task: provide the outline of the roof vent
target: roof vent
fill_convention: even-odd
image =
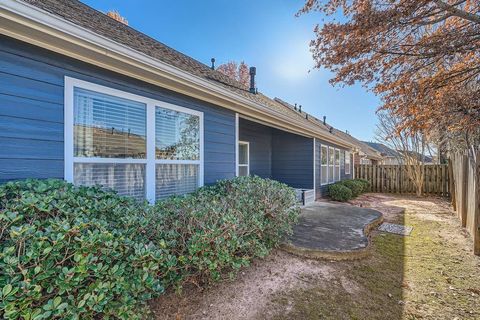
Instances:
[[[211,58],[211,69],[214,70],[215,70],[215,58]]]
[[[323,116],[323,124],[326,125],[326,116]]]
[[[301,114],[302,110],[302,105],[299,105],[299,111]]]
[[[333,133],[333,127],[330,127],[329,130],[330,133]]]
[[[294,106],[294,110],[297,110],[297,103],[295,103]]]
[[[249,71],[250,79],[250,86],[249,91],[254,94],[258,93],[257,92],[257,90],[255,86],[255,79],[256,71],[256,67],[250,67]]]

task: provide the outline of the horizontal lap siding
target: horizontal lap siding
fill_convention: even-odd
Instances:
[[[29,178],[63,178],[64,173],[63,164],[64,144],[63,121],[64,77],[67,76],[83,80],[196,110],[204,112],[204,182],[209,185],[219,179],[231,178],[235,176],[235,114],[229,110],[179,94],[109,71],[0,35],[0,147],[0,181]]]
[[[309,189],[313,189],[313,139],[301,136],[275,129],[272,129],[272,175],[273,179],[283,182],[295,188]]]
[[[250,170],[250,174],[259,176],[263,178],[272,178],[272,128],[245,119],[239,118],[239,140],[249,142]]]

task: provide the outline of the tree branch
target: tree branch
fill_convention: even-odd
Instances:
[[[436,3],[438,7],[439,7],[449,12],[453,15],[467,20],[477,24],[480,24],[480,16],[457,8],[451,5],[440,0],[434,0],[434,3]]]

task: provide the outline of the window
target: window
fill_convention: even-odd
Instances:
[[[100,185],[106,188],[116,190],[119,194],[133,197],[140,200],[147,199],[152,202],[176,194],[182,194],[194,191],[198,187],[203,184],[203,162],[202,158],[203,138],[203,113],[162,102],[82,81],[65,77],[65,179],[79,185]]]
[[[328,183],[328,150],[327,146],[322,145],[321,148],[321,185],[324,185]]]
[[[340,179],[340,151],[339,149],[335,149],[335,164],[334,173],[335,181],[339,181]]]
[[[249,174],[249,142],[239,141],[238,150],[239,154],[238,155],[238,176],[248,176]]]
[[[346,151],[345,152],[345,174],[350,174],[351,172],[351,156],[350,152]]]
[[[335,182],[334,173],[334,166],[335,158],[334,149],[333,147],[329,147],[328,158],[329,158],[328,165],[329,170],[328,174],[329,182],[331,183]]]

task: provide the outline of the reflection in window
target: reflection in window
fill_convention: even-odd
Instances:
[[[146,156],[146,105],[142,103],[108,95],[101,93],[83,89],[75,88],[74,93],[74,157],[124,158],[144,159]]]
[[[173,160],[200,160],[200,122],[198,116],[167,109],[160,107],[156,107],[155,115],[156,139],[156,159]]]

